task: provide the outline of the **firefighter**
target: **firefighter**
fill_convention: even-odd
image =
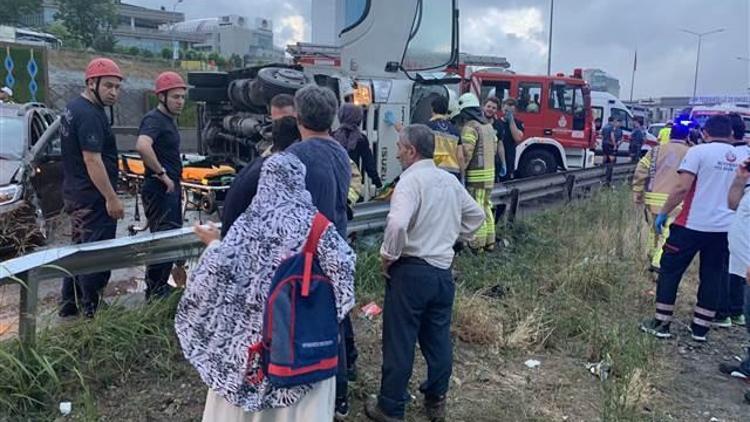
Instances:
[[[431,101],[432,114],[431,118],[427,125],[433,132],[435,136],[435,149],[433,159],[437,167],[447,171],[461,180],[462,176],[462,171],[465,167],[465,163],[459,130],[449,119],[450,99],[443,96],[437,96]],[[453,107],[457,109],[457,102]],[[456,101],[454,97],[452,101]]]
[[[144,116],[140,124],[136,145],[136,149],[141,156],[145,166],[145,177],[141,193],[149,228],[152,233],[182,227],[181,198],[181,189],[180,182],[182,171],[182,162],[180,152],[180,136],[176,121],[184,106],[187,87],[182,77],[174,72],[169,71],[159,74],[155,81],[155,93],[158,99],[158,105]],[[146,300],[167,297],[171,292],[171,288],[167,283],[173,266],[172,262],[146,266]],[[181,262],[177,268],[176,274],[183,275]]]
[[[464,156],[466,160],[466,183],[468,190],[485,212],[485,221],[476,233],[469,245],[474,251],[485,250],[493,250],[495,243],[495,221],[490,197],[495,178],[495,156],[498,155],[502,166],[501,173],[504,174],[506,166],[504,152],[498,154],[498,141],[494,128],[485,121],[478,97],[472,93],[466,93],[459,97],[458,112],[455,118],[460,130]]]
[[[638,162],[632,181],[633,201],[637,204],[645,204],[645,215],[649,224],[648,243],[648,251],[650,262],[649,271],[658,276],[664,243],[669,234],[669,226],[674,218],[682,210],[679,206],[671,212],[662,234],[656,233],[654,226],[656,217],[666,201],[669,194],[676,186],[679,180],[678,168],[689,148],[687,141],[690,130],[688,126],[677,124],[671,129],[671,138],[669,143],[655,146]]]
[[[61,143],[63,162],[63,195],[66,213],[70,214],[72,243],[78,244],[113,239],[116,234],[117,220],[124,217],[123,205],[115,191],[118,175],[116,140],[111,128],[113,114],[108,118],[104,108],[113,106],[117,101],[124,76],[116,63],[108,58],[95,58],[87,66],[85,73],[85,88],[82,94],[69,102],[62,113],[61,128]],[[62,284],[62,298],[59,316],[64,318],[77,315],[81,310],[86,317],[92,318],[98,308],[101,293],[109,281],[110,271],[65,278]]]

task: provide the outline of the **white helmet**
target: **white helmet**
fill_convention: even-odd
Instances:
[[[461,95],[458,99],[458,106],[460,111],[466,108],[473,107],[480,107],[480,103],[478,97],[473,93],[469,92]]]
[[[13,95],[13,93],[12,89],[6,86],[4,86],[0,91],[1,91],[10,97],[14,96]]]
[[[448,88],[448,116],[453,117],[460,112],[459,106],[458,95],[453,89]]]

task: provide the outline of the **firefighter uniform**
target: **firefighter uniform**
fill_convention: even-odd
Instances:
[[[479,123],[475,120],[470,120],[461,129],[461,139],[465,156],[468,162],[466,173],[466,185],[471,195],[485,212],[485,221],[475,234],[474,238],[470,243],[470,247],[474,249],[485,249],[490,250],[494,248],[495,240],[495,220],[490,197],[495,178],[495,157],[497,153],[497,139],[495,131],[491,125]],[[501,160],[504,165],[504,155]]]
[[[646,218],[649,224],[648,241],[649,256],[652,270],[658,271],[660,267],[660,262],[665,241],[669,235],[669,226],[680,211],[679,205],[670,215],[661,235],[657,234],[654,227],[654,221],[665,203],[670,193],[677,185],[679,181],[678,168],[689,147],[684,139],[672,139],[669,143],[655,146],[639,161],[634,174],[632,186],[632,191],[641,197],[645,205]]]
[[[449,172],[460,179],[461,173],[461,161],[459,152],[459,148],[462,148],[460,133],[456,127],[448,120],[447,116],[441,115],[434,115],[426,125],[433,131],[435,138],[435,146],[433,160],[437,167]]]

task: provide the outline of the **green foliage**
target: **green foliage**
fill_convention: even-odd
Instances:
[[[126,50],[128,55],[129,54],[135,56],[139,55],[140,51],[141,50],[137,47],[133,46],[131,47],[130,47]]]
[[[107,34],[111,35],[111,30],[116,24],[116,7],[113,0],[58,0],[59,11],[54,18],[61,20],[73,38],[79,41],[81,45],[86,48],[95,46],[97,39]]]
[[[5,24],[13,26],[20,24],[21,17],[39,12],[41,10],[42,0],[0,0],[0,24]]]
[[[166,60],[168,60],[172,59],[173,55],[173,50],[170,48],[166,48],[166,47],[162,49],[160,53],[160,57]]]
[[[140,55],[143,57],[148,58],[152,58],[154,57],[154,53],[151,51],[147,49],[141,49],[140,51]]]
[[[74,37],[67,28],[61,21],[56,21],[51,24],[45,28],[45,31],[55,36],[61,40],[63,47],[68,48],[81,48],[81,44],[79,40]]]

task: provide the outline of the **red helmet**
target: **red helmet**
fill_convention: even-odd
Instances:
[[[113,60],[106,58],[96,58],[91,60],[87,66],[85,73],[85,81],[92,78],[107,77],[109,76],[121,79],[125,79],[124,78],[117,64]]]
[[[177,72],[167,71],[162,73],[156,78],[155,83],[155,93],[158,94],[172,89],[181,88],[187,88],[187,86],[183,79]]]

